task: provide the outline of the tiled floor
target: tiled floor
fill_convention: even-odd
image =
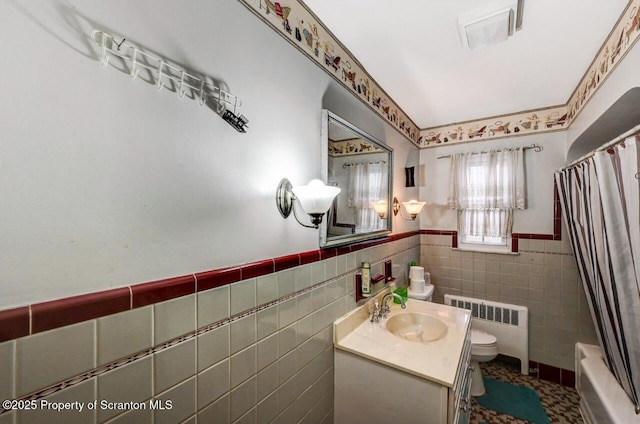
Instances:
[[[575,389],[542,380],[529,376],[521,375],[519,365],[499,358],[493,361],[481,364],[483,375],[507,382],[530,387],[536,390],[543,406],[551,422],[555,424],[583,424],[579,409],[579,397]],[[490,424],[527,424],[529,422],[482,408],[473,400],[473,408],[470,424],[479,424],[483,422]]]

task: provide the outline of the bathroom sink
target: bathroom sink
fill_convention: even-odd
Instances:
[[[394,335],[409,341],[422,343],[431,342],[439,339],[446,335],[447,331],[447,326],[444,322],[437,318],[427,314],[415,312],[407,312],[405,313],[399,313],[388,318],[386,325],[387,330]]]

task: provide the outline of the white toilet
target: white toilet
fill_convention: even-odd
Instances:
[[[485,394],[486,390],[483,380],[479,363],[493,360],[498,354],[497,338],[494,335],[478,330],[471,328],[471,366],[473,370],[471,389],[471,396],[480,396]],[[432,301],[434,286],[430,284],[424,286],[424,292],[413,292],[410,288],[408,291],[408,297],[414,299],[426,301]]]
[[[420,292],[415,292],[410,289],[412,288],[409,288],[407,292],[407,296],[412,299],[421,300],[429,302],[433,301],[432,300],[433,293],[434,289],[434,286],[430,284],[424,286],[424,291]]]
[[[473,371],[471,387],[471,396],[480,396],[486,394],[486,389],[482,377],[482,375],[479,363],[493,360],[498,354],[498,349],[497,340],[495,336],[480,330],[471,329],[471,363],[470,365]]]

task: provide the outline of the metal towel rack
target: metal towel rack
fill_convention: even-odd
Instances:
[[[242,115],[237,116],[237,110],[242,106],[242,102],[239,98],[224,90],[212,84],[208,83],[202,78],[187,72],[183,69],[169,63],[162,59],[146,53],[137,47],[127,43],[124,38],[119,42],[112,36],[101,30],[92,30],[91,39],[100,46],[100,63],[104,66],[108,65],[111,55],[124,60],[130,70],[129,74],[134,80],[138,75],[141,68],[149,71],[154,79],[156,88],[160,90],[164,87],[166,82],[171,82],[175,87],[175,91],[181,98],[191,91],[194,100],[198,98],[200,106],[210,105],[215,107],[218,114],[240,132],[246,132],[246,125],[249,121]]]

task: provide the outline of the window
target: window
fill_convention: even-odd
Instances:
[[[386,192],[388,179],[386,162],[365,162],[351,165],[350,179],[349,184],[349,207],[353,208],[355,216],[356,233],[370,232],[386,228],[385,222],[381,220],[373,207],[373,202],[383,199],[388,197]]]
[[[472,243],[497,246],[505,246],[512,230],[513,210],[525,208],[524,191],[524,180],[523,157],[521,149],[507,149],[500,151],[493,151],[476,154],[470,153],[453,155],[450,174],[450,184],[449,207],[458,211],[458,232],[461,243]]]

